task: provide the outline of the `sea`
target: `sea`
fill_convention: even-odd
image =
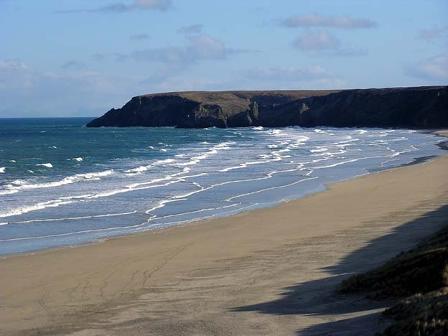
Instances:
[[[209,218],[227,216],[262,207],[268,207],[324,190],[328,184],[427,159],[441,154],[442,150],[437,145],[443,139],[431,133],[403,129],[333,128],[324,127],[312,128],[291,127],[283,128],[265,128],[261,127],[220,129],[134,128],[85,128],[90,118],[53,118],[49,119],[0,119],[0,255],[26,253],[44,249],[90,243],[112,237],[173,226]]]

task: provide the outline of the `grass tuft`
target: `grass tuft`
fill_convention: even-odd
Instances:
[[[340,291],[344,293],[366,293],[369,298],[380,299],[401,299],[397,303],[384,312],[385,316],[395,321],[379,335],[384,336],[448,336],[448,226],[412,250],[400,254],[379,267],[368,272],[350,277],[341,284]]]

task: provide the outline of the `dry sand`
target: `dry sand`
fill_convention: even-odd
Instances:
[[[205,221],[180,227],[119,238],[88,246],[58,249],[29,255],[7,257],[0,260],[0,335],[311,335],[370,335],[376,330],[381,306],[357,297],[346,297],[335,294],[334,290],[339,282],[353,272],[363,271],[380,263],[438,229],[448,219],[448,157],[444,156],[421,164],[398,168],[331,185],[327,191],[269,209],[262,209],[230,217]]]

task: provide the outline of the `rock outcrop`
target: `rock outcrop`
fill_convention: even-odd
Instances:
[[[353,127],[392,127],[415,128],[437,128],[448,127],[448,86],[433,87],[427,87],[347,90],[337,91],[238,91],[216,92],[188,92],[153,94],[134,97],[120,109],[112,109],[103,116],[92,121],[86,126],[91,127],[112,126],[119,127],[142,126],[152,127],[171,126],[186,128],[268,126],[266,127],[277,127],[298,125],[307,127],[318,126]]]

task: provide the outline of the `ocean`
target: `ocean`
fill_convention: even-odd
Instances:
[[[55,119],[0,119],[0,255],[29,252],[48,248],[83,244],[111,237],[171,226],[207,218],[230,215],[257,208],[272,206],[283,201],[300,198],[311,193],[324,190],[327,184],[402,165],[441,154],[442,150],[436,145],[443,140],[434,134],[410,130],[331,128],[326,127],[312,128],[293,127],[274,129],[258,127],[236,129],[114,128],[86,128],[87,118]]]

